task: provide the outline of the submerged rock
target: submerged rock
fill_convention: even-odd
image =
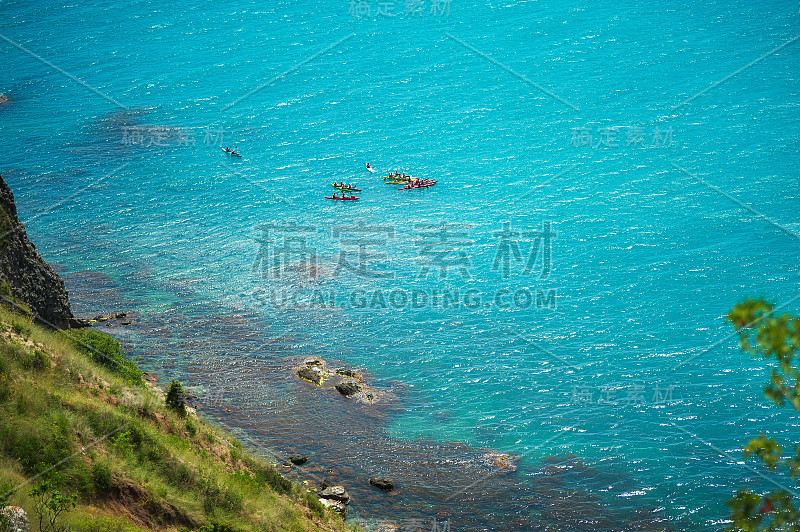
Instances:
[[[517,464],[519,460],[519,457],[512,455],[495,451],[492,451],[484,455],[484,463],[495,469],[506,472],[512,472],[517,470]]]
[[[11,532],[30,532],[31,528],[27,514],[21,507],[13,506],[7,506],[0,510],[0,522],[7,520],[9,526],[0,528],[0,530]]]
[[[392,480],[387,478],[370,478],[369,483],[373,486],[385,491],[389,491],[393,489],[394,485]]]
[[[306,463],[310,457],[306,456],[297,454],[292,455],[287,458],[290,462],[296,465],[302,465]]]

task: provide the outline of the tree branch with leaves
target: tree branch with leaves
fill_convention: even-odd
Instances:
[[[796,411],[800,411],[800,318],[787,313],[774,315],[774,305],[763,299],[749,299],[734,306],[727,316],[738,334],[740,349],[751,356],[764,359],[770,368],[770,379],[764,390],[765,396],[779,406],[789,405]],[[731,524],[726,530],[733,531],[783,531],[800,532],[800,510],[797,506],[793,488],[797,486],[800,475],[800,446],[795,445],[790,453],[784,453],[784,448],[774,439],[763,434],[753,439],[743,449],[746,458],[756,457],[771,472],[785,472],[794,484],[792,488],[779,489],[760,495],[750,490],[741,489],[727,503],[731,508]]]

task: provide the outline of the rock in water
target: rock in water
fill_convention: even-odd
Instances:
[[[519,461],[519,457],[512,455],[495,451],[491,451],[484,455],[484,463],[485,463],[493,468],[503,472],[512,472],[517,470],[517,462]]]
[[[331,486],[326,488],[319,493],[319,499],[329,499],[339,501],[346,503],[349,501],[349,496],[343,486],[337,486]]]
[[[288,460],[292,463],[296,465],[301,465],[305,464],[308,460],[308,456],[298,455],[299,454],[295,454],[288,457]]]
[[[11,532],[30,532],[31,529],[28,517],[24,509],[16,506],[7,506],[0,510],[0,530]],[[3,521],[7,521],[9,526],[5,527],[2,527]]]
[[[383,478],[371,478],[369,481],[371,485],[385,491],[391,491],[394,487],[393,481],[391,479]]]
[[[317,385],[321,385],[322,376],[319,372],[312,369],[308,367],[302,367],[297,371],[297,375],[301,378],[309,381]]]
[[[29,308],[33,317],[38,323],[54,328],[68,329],[74,321],[63,280],[55,272],[42,258],[33,244],[28,239],[24,226],[18,218],[12,191],[0,176],[0,295],[5,305],[19,312],[25,304]]]
[[[358,383],[352,382],[344,382],[335,386],[336,390],[340,392],[343,396],[350,396],[360,391],[360,387]]]

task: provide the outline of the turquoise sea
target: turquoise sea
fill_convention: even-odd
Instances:
[[[65,277],[77,315],[126,310],[132,323],[110,327],[149,372],[189,383],[206,411],[266,453],[309,453],[313,458],[297,478],[341,480],[352,496],[350,518],[394,521],[404,530],[701,530],[724,528],[726,501],[740,486],[767,492],[786,478],[755,473],[740,448],[764,429],[786,443],[800,444],[797,416],[764,400],[761,389],[768,377],[762,362],[740,354],[723,315],[746,296],[762,296],[798,313],[800,170],[800,15],[797,0],[765,2],[446,0],[161,3],[150,0],[69,2],[1,0],[0,5],[0,91],[10,100],[0,105],[1,173],[15,193],[21,219],[43,256]],[[311,355],[357,370],[392,399],[365,407],[311,387],[292,376],[291,367]],[[394,168],[439,182],[427,190],[400,190],[380,178]],[[327,201],[333,180],[358,185],[360,201]],[[364,481],[377,474],[393,476],[399,488],[387,496]],[[516,472],[493,468],[489,449],[518,457]],[[243,157],[231,158],[219,146],[235,146]]]

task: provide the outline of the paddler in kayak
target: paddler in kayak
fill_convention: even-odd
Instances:
[[[366,168],[369,170],[373,169],[372,168],[369,162],[366,163]]]

